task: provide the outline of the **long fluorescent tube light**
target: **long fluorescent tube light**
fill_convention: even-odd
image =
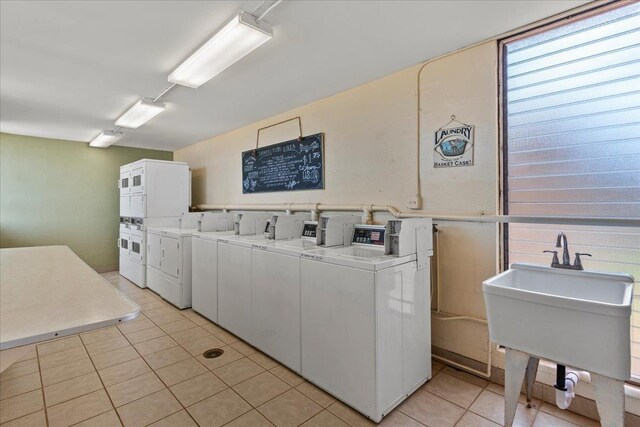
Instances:
[[[119,127],[123,127],[136,129],[162,112],[167,108],[163,102],[155,102],[149,98],[141,98],[119,118],[116,120],[115,125]]]
[[[197,88],[242,58],[272,38],[273,34],[271,27],[261,22],[257,22],[254,16],[244,12],[242,12],[235,16],[218,32],[171,73],[168,78],[169,82],[193,88]]]
[[[92,140],[89,145],[92,147],[104,148],[108,147],[116,142],[122,138],[123,134],[122,132],[110,131],[103,131]]]

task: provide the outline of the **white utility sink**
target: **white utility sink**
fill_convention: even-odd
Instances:
[[[542,358],[620,380],[630,379],[630,321],[634,278],[630,275],[567,270],[526,264],[513,264],[510,269],[482,283],[487,311],[490,339],[497,344]]]

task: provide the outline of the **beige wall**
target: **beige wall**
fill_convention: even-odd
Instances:
[[[275,203],[300,202],[393,204],[404,210],[408,196],[415,194],[417,73],[419,65],[372,82],[179,150],[174,153],[175,160],[188,162],[193,171],[193,203]],[[464,214],[495,213],[497,208],[497,122],[497,47],[495,42],[486,43],[428,64],[422,73],[421,160],[423,210],[435,214]],[[298,115],[302,117],[304,135],[325,132],[325,190],[242,195],[240,152],[254,147],[258,128]],[[481,281],[496,272],[497,246],[496,227],[492,225],[444,223],[440,225],[441,255],[441,307],[444,311],[457,314],[486,317],[481,291]],[[475,166],[465,168],[433,169],[432,164],[433,132],[448,121],[453,113],[462,121],[476,126]],[[486,360],[487,326],[464,322],[444,322],[435,320],[433,330],[434,344],[478,360]],[[261,133],[261,146],[297,137],[297,124],[293,122]]]

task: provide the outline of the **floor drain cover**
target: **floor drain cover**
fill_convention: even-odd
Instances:
[[[213,348],[215,349],[210,349],[205,351],[202,355],[206,358],[216,358],[221,356],[224,352],[224,350],[217,348]]]

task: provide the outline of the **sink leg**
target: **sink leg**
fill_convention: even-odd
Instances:
[[[519,397],[522,385],[530,358],[530,355],[510,348],[506,348],[505,386],[505,399],[504,422],[504,427],[511,427],[515,417]]]
[[[539,358],[531,356],[530,355],[526,370],[526,374],[525,381],[527,407],[531,409],[531,404],[533,392],[539,364]]]
[[[624,381],[608,377],[593,373],[591,373],[591,381],[594,387],[597,407],[600,417],[601,425],[609,427],[624,427],[624,422],[625,404]]]

